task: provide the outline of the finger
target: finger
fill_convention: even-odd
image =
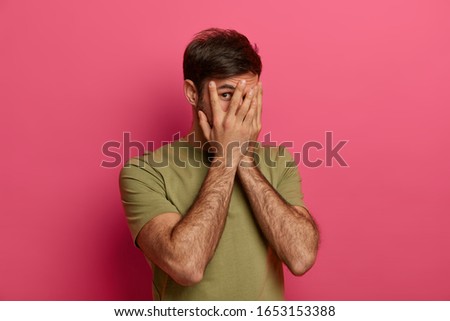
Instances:
[[[238,121],[243,121],[244,117],[245,119],[248,112],[252,102],[256,94],[255,90],[257,89],[254,87],[248,92],[242,104],[237,111],[236,117]]]
[[[254,96],[252,100],[249,108],[247,112],[243,121],[243,124],[247,126],[251,126],[254,121],[257,111],[257,100],[255,96]]]
[[[263,93],[262,84],[260,81],[258,84],[257,104],[257,111],[255,119],[257,127],[261,127],[262,108],[262,97]]]
[[[219,99],[215,82],[214,81],[210,81],[208,86],[210,101],[211,108],[213,116],[214,119],[219,118],[223,115],[223,111],[220,105]]]
[[[209,124],[206,116],[204,112],[200,111],[198,111],[199,123],[200,126],[206,139],[209,141],[210,139],[211,128]]]
[[[246,82],[245,80],[241,80],[236,87],[230,103],[230,108],[229,106],[228,114],[232,115],[236,115],[237,110],[241,104],[241,100],[246,86]]]

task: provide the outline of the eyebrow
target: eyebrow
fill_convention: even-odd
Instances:
[[[237,88],[234,86],[229,84],[225,84],[220,86],[216,89],[230,89],[234,90]]]

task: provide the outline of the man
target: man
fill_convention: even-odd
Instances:
[[[246,37],[233,30],[209,29],[199,33],[187,47],[184,56],[184,87],[185,95],[193,110],[193,124],[189,135],[143,156],[131,159],[121,171],[120,182],[122,197],[130,229],[136,244],[142,251],[153,268],[153,294],[155,300],[283,300],[283,261],[294,275],[303,275],[314,263],[318,245],[318,230],[303,202],[299,175],[289,153],[281,147],[263,147],[255,143],[261,128],[262,86],[260,81],[261,61],[256,48],[251,45]]]

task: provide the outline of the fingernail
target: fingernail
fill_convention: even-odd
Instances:
[[[214,81],[210,81],[209,84],[210,87],[213,87],[214,85]]]
[[[241,80],[240,83],[241,87],[242,86],[246,84],[246,80]]]
[[[249,93],[249,97],[252,97],[254,93],[254,89],[253,88],[249,91],[248,95]]]

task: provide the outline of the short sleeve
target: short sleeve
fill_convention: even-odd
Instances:
[[[277,160],[278,176],[278,180],[276,190],[284,199],[288,203],[295,206],[302,206],[306,208],[305,204],[303,200],[302,184],[302,180],[298,170],[297,164],[295,160],[291,154],[284,146],[280,146],[278,151]]]
[[[119,180],[122,203],[124,207],[128,223],[133,239],[136,245],[136,239],[140,231],[145,224],[153,218],[160,214],[164,213],[173,212],[178,213],[176,207],[167,199],[166,194],[164,180],[160,173],[157,171],[141,158],[131,158],[121,170]]]

